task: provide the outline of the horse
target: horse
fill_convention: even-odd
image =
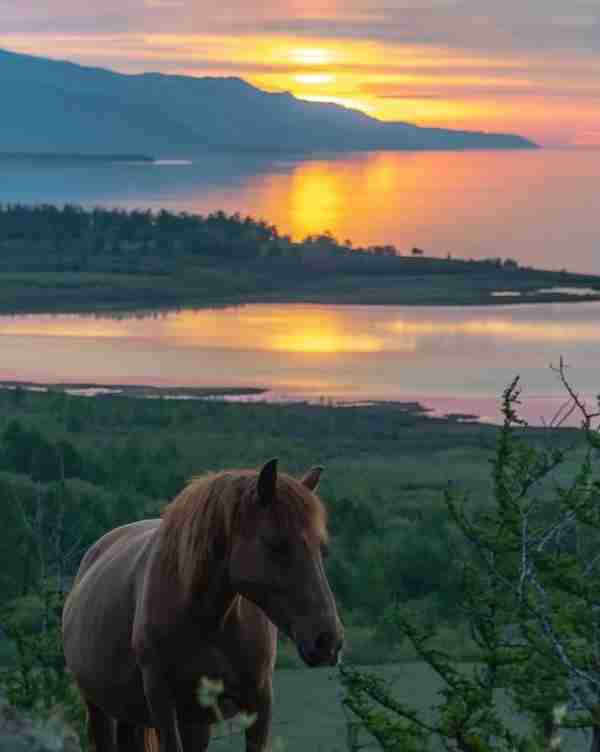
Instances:
[[[307,666],[336,665],[343,643],[343,629],[324,569],[323,555],[327,540],[326,510],[316,491],[323,468],[313,467],[300,480],[277,471],[277,459],[268,462],[259,470],[227,470],[194,478],[164,510],[161,518],[144,520],[116,528],[97,541],[85,554],[63,611],[63,639],[66,664],[87,706],[89,739],[95,752],[105,752],[159,749],[163,752],[206,752],[216,712],[198,702],[198,685],[205,677],[223,682],[216,715],[226,720],[243,711],[254,719],[245,731],[246,752],[264,752],[269,748],[273,674],[279,629],[294,642]]]

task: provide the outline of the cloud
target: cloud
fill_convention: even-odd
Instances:
[[[295,33],[320,37],[334,36],[338,38],[365,38],[398,44],[426,44],[451,48],[498,52],[533,51],[542,49],[573,50],[584,52],[600,52],[600,7],[595,3],[571,0],[568,5],[562,0],[466,0],[454,2],[432,1],[416,4],[403,3],[387,6],[375,4],[357,9],[352,1],[345,6],[348,10],[335,17],[274,18],[266,20],[262,28],[269,33]]]
[[[185,7],[185,0],[144,0],[144,7],[151,9],[176,9]]]
[[[367,84],[362,87],[363,93],[385,100],[437,100],[441,101],[456,100],[467,101],[471,99],[493,99],[506,98],[513,99],[517,98],[566,99],[572,101],[574,97],[578,98],[583,97],[589,102],[600,101],[600,90],[593,86],[571,88],[559,87],[551,85],[541,85],[532,83],[520,85],[508,82],[495,86],[482,81],[469,86],[448,84],[447,82],[436,91],[427,90],[416,86],[399,88],[387,85],[371,85]]]
[[[380,2],[361,0],[266,0],[259,2],[239,0],[89,0],[85,3],[75,0],[0,0],[0,19],[3,33],[52,31],[56,33],[111,33],[136,29],[148,32],[291,35],[328,39],[367,39],[396,44],[414,44],[440,46],[454,49],[499,52],[558,50],[600,53],[600,6],[596,0],[511,0],[444,0]]]
[[[134,30],[140,21],[140,11],[143,11],[143,0],[90,0],[86,3],[72,0],[26,0],[0,0],[0,29],[2,34],[23,33],[37,34],[42,33],[55,33],[59,34],[76,33],[123,33]]]

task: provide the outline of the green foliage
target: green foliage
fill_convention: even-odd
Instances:
[[[85,710],[79,694],[66,670],[62,646],[61,619],[64,597],[53,581],[44,581],[38,591],[26,598],[16,599],[3,608],[0,618],[0,626],[5,635],[15,646],[15,657],[12,664],[0,671],[0,688],[10,704],[35,716],[47,719],[58,713],[78,733],[81,743],[85,745]]]
[[[496,452],[492,461],[493,505],[471,510],[466,496],[451,489],[446,492],[446,510],[471,551],[463,566],[460,606],[478,652],[477,663],[466,669],[457,655],[438,648],[435,641],[439,625],[409,618],[400,607],[387,614],[388,623],[409,639],[419,657],[433,669],[442,682],[441,697],[428,716],[399,701],[379,677],[347,668],[340,670],[346,692],[345,703],[383,750],[425,749],[437,739],[448,749],[476,752],[503,750],[541,750],[555,746],[560,727],[596,727],[600,693],[597,658],[600,645],[598,554],[600,539],[600,483],[594,464],[598,440],[585,407],[566,381],[562,363],[559,371],[575,409],[580,410],[584,427],[568,449],[560,442],[533,443],[516,411],[519,400],[518,378],[503,394],[504,423],[498,434]],[[514,714],[527,720],[526,730],[518,734],[498,709],[501,695],[507,699]],[[559,472],[570,458],[576,461],[566,475]],[[560,434],[549,428],[549,440]]]

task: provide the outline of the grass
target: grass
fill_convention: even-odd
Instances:
[[[169,274],[72,272],[38,271],[0,274],[0,310],[6,313],[49,312],[92,312],[146,309],[150,307],[174,308],[240,304],[254,302],[386,305],[493,305],[552,302],[578,302],[600,299],[600,293],[584,296],[538,291],[539,287],[557,285],[573,287],[594,285],[600,289],[600,280],[593,278],[544,274],[521,272],[522,277],[508,280],[483,274],[440,274],[408,275],[403,273],[374,277],[370,275],[319,275],[320,279],[292,283],[284,277],[268,285],[263,284],[265,274],[248,275],[246,279],[238,279],[234,273],[219,269],[187,267],[184,275]],[[493,292],[506,289],[523,291],[527,296],[499,298],[492,296]]]
[[[283,669],[276,671],[274,678],[275,700],[274,704],[273,737],[283,740],[285,752],[346,752],[347,721],[341,702],[341,692],[336,669],[305,669],[299,670]],[[372,668],[392,682],[399,699],[418,709],[426,710],[436,703],[441,684],[429,667],[418,661],[409,661],[401,663]],[[215,730],[210,749],[225,752],[242,752],[244,745],[240,731],[234,722]],[[581,732],[564,732],[560,752],[587,752],[590,740]],[[364,735],[360,741],[366,745],[362,749],[379,749]],[[504,700],[504,713],[510,713]],[[466,671],[476,664],[465,664]]]
[[[147,309],[153,307],[197,307],[258,302],[385,305],[494,305],[551,302],[576,302],[600,299],[600,277],[524,268],[506,268],[489,263],[431,258],[360,259],[345,257],[334,260],[332,268],[321,268],[317,259],[310,262],[297,259],[241,259],[206,260],[190,254],[171,259],[157,259],[129,267],[126,257],[94,257],[91,268],[73,270],[66,261],[53,260],[50,250],[28,259],[26,251],[7,247],[0,241],[0,255],[7,254],[0,268],[0,312],[85,312]],[[541,291],[554,288],[592,288],[594,292],[586,295]],[[520,292],[517,297],[494,297],[497,291]]]

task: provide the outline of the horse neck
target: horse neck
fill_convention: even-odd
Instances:
[[[207,627],[218,628],[223,622],[237,597],[230,584],[228,574],[228,564],[227,560],[207,562],[207,569],[206,576],[202,578],[202,582],[197,591],[192,594],[188,602],[190,613]]]
[[[171,624],[193,620],[205,631],[211,631],[219,627],[235,602],[236,594],[229,583],[227,559],[216,559],[210,556],[203,562],[204,570],[194,589],[187,591],[172,570],[167,566],[161,544],[161,536],[159,531],[156,541],[155,554],[151,563],[151,590],[148,594]]]

